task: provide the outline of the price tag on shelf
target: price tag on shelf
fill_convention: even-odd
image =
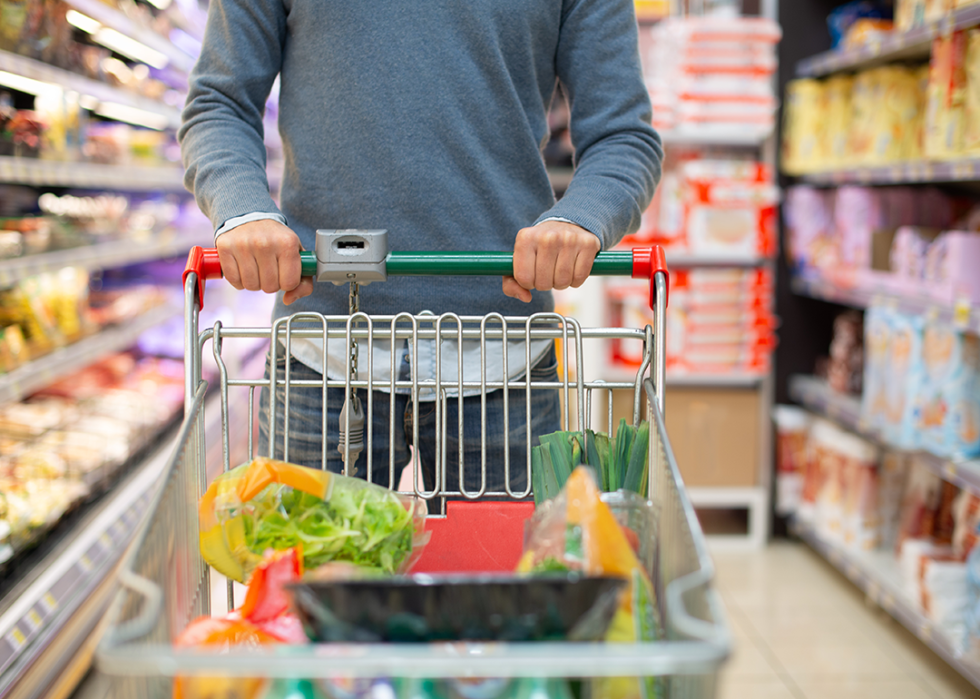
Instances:
[[[957,180],[968,180],[973,178],[974,170],[973,161],[966,160],[953,163],[953,178]]]
[[[940,316],[940,309],[936,306],[933,305],[928,307],[924,315],[925,321],[928,323],[934,323],[938,321]]]
[[[58,608],[58,604],[56,600],[51,593],[52,592],[48,592],[41,598],[41,603],[46,610],[45,612],[49,614]]]
[[[889,181],[894,182],[900,182],[904,181],[904,172],[905,172],[901,166],[896,165],[891,167],[888,176]]]
[[[88,555],[84,555],[78,560],[78,565],[81,569],[83,573],[89,573],[92,569],[92,563]]]
[[[958,472],[956,466],[953,462],[949,461],[943,465],[942,471],[944,479],[952,481],[957,478]]]
[[[15,651],[20,649],[26,642],[26,637],[20,629],[15,626],[7,636],[8,643],[13,647]]]
[[[953,310],[953,326],[960,330],[969,330],[972,306],[969,300],[961,298],[955,302]]]
[[[26,615],[25,619],[30,628],[32,632],[41,626],[42,622],[42,618],[35,609],[31,609],[27,615]]]

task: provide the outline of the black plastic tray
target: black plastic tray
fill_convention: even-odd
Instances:
[[[293,597],[294,607],[310,637],[318,642],[366,642],[500,641],[513,642],[566,640],[575,641],[594,641],[602,639],[612,619],[627,581],[619,578],[554,575],[529,577],[507,576],[441,576],[417,575],[379,580],[311,581],[288,586]]]

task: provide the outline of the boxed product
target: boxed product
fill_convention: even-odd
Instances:
[[[782,515],[788,515],[797,511],[801,503],[807,456],[807,440],[812,419],[810,414],[798,407],[786,405],[776,405],[773,410],[773,421],[775,426],[776,446],[776,513]]]
[[[935,300],[948,305],[963,301],[973,304],[980,303],[980,276],[977,272],[980,268],[980,233],[961,231],[948,231],[939,235],[926,247],[922,272],[922,277],[926,283],[925,287]]]
[[[925,156],[931,158],[944,158],[953,157],[962,153],[964,142],[966,79],[966,61],[967,33],[961,30],[937,37],[933,43],[925,122]]]
[[[883,435],[888,442],[901,448],[914,448],[918,445],[915,430],[915,399],[918,394],[923,379],[922,346],[922,317],[895,312],[890,317],[889,348],[885,370],[885,383],[884,387],[885,405]]]
[[[878,517],[880,525],[880,544],[883,549],[895,550],[902,516],[902,505],[910,463],[908,455],[902,452],[887,451],[882,456],[878,471]]]
[[[829,154],[822,151],[828,140],[825,131],[827,127],[827,92],[825,83],[811,79],[798,79],[789,82],[786,87],[786,107],[784,113],[784,121],[782,147],[782,163],[783,171],[791,175],[799,175],[819,169],[829,158]]]

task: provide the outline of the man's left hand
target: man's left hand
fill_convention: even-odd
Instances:
[[[532,300],[531,290],[549,291],[581,286],[589,275],[596,255],[601,247],[598,237],[589,231],[576,225],[561,221],[545,221],[538,225],[520,230],[516,239],[514,251],[514,276],[503,277],[503,293],[528,303]]]

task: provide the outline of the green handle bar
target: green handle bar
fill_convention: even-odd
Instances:
[[[513,274],[513,253],[492,251],[482,252],[416,252],[394,251],[388,253],[386,260],[386,272],[390,276],[508,276]],[[631,276],[633,269],[633,255],[631,251],[610,251],[598,253],[593,263],[591,275],[610,276]],[[300,255],[302,267],[302,276],[315,276],[317,269],[316,253],[312,251],[302,251]]]

